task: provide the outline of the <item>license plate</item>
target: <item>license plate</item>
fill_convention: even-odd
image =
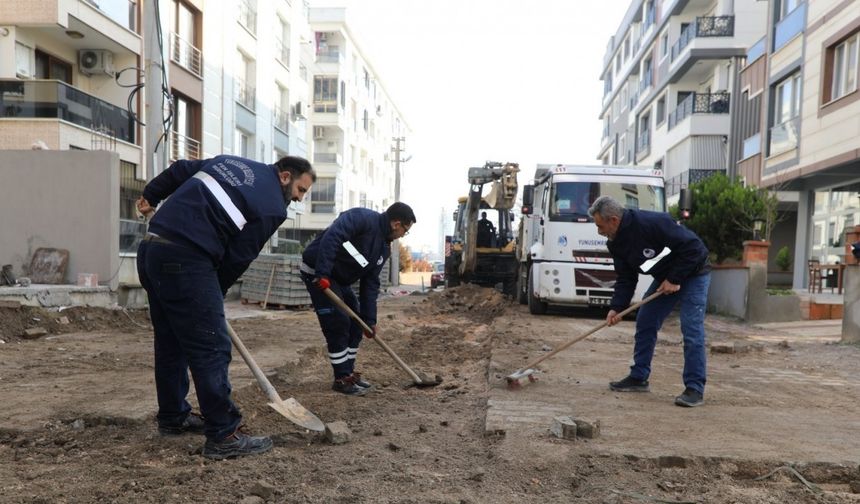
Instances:
[[[591,297],[590,297],[588,301],[589,305],[596,306],[609,306],[610,302],[611,302],[611,298]]]

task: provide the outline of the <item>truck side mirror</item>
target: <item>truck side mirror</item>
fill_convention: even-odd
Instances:
[[[525,185],[523,191],[523,200],[521,212],[524,215],[529,215],[533,213],[534,187],[533,185]]]
[[[458,218],[459,210],[455,210],[453,213],[453,221],[456,222],[457,222]]]

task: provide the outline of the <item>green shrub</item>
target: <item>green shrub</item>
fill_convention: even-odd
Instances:
[[[775,263],[778,268],[782,271],[788,271],[791,265],[791,258],[788,246],[783,246],[778,252],[775,258]]]

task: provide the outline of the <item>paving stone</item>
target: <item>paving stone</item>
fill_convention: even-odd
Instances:
[[[549,431],[555,436],[562,439],[576,440],[577,434],[577,424],[570,416],[561,416],[559,417],[555,417]]]
[[[342,444],[349,442],[351,436],[351,432],[345,421],[337,421],[327,424],[326,423],[325,438],[326,440],[335,445]]]
[[[731,354],[735,353],[735,348],[734,344],[730,343],[720,343],[716,344],[710,344],[710,353],[716,353]]]
[[[35,339],[48,334],[47,330],[41,327],[32,328],[26,329],[22,335],[23,338],[28,339]]]
[[[257,496],[265,500],[269,500],[274,496],[276,492],[276,488],[272,485],[264,481],[258,481],[251,487],[250,492],[253,496]]]

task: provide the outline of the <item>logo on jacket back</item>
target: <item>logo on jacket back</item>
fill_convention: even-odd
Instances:
[[[649,259],[654,257],[656,253],[653,249],[647,248],[645,249],[644,249],[642,253],[645,258]]]
[[[385,259],[381,256],[380,256],[376,264],[378,266],[382,264],[383,264],[384,260]]]

